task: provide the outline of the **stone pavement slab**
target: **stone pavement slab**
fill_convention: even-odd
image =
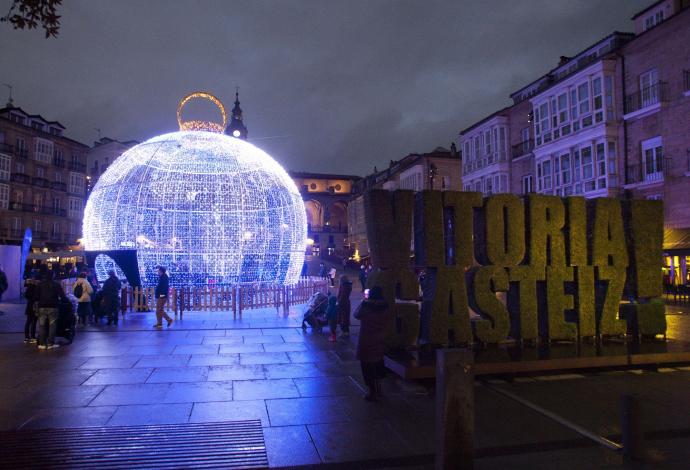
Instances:
[[[23,334],[11,332],[23,322],[22,306],[7,308],[8,314],[0,318],[0,429],[55,427],[112,426],[123,424],[202,422],[261,419],[271,466],[374,460],[376,468],[428,468],[435,441],[433,382],[408,382],[389,375],[383,382],[384,397],[378,404],[363,401],[360,365],[354,358],[358,327],[354,324],[352,337],[328,343],[327,333],[303,332],[299,326],[302,312],[295,308],[285,318],[271,309],[264,312],[246,312],[242,320],[234,321],[221,312],[188,312],[169,329],[151,330],[153,313],[127,314],[117,327],[91,326],[79,330],[75,342],[53,351],[42,351],[22,343]],[[598,433],[619,431],[618,401],[621,393],[634,393],[642,400],[645,429],[671,433],[669,439],[652,441],[654,454],[661,456],[654,468],[681,462],[676,456],[687,456],[688,444],[680,450],[672,434],[689,430],[690,371],[669,367],[661,373],[642,371],[572,377],[546,376],[496,383]],[[536,446],[574,443],[580,436],[483,386],[476,385],[476,449],[494,449],[503,454],[476,459],[476,468],[570,468],[619,467],[596,448],[541,450]],[[689,316],[680,313],[673,318],[676,334]]]

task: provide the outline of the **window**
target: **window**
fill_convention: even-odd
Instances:
[[[581,148],[582,173],[582,179],[586,181],[590,180],[594,177],[593,168],[592,151],[590,146]]]
[[[20,190],[15,190],[13,193],[13,202],[15,202],[19,204],[23,204],[24,200],[24,192]]]
[[[69,192],[75,194],[84,194],[84,176],[78,173],[70,172],[69,177]]]
[[[25,155],[27,151],[26,141],[22,138],[17,137],[15,141],[15,146],[18,153],[23,154]]]
[[[82,209],[82,203],[81,199],[77,198],[70,197],[68,201],[68,205],[69,217],[80,217]]]
[[[484,193],[487,197],[493,194],[493,181],[491,176],[490,176],[485,179],[485,189]]]
[[[645,198],[648,200],[662,200],[663,198],[661,194],[652,194],[654,195],[649,195]]]
[[[53,209],[54,213],[58,213],[60,211],[61,207],[61,202],[60,198],[54,197],[53,200]]]
[[[21,174],[25,174],[26,173],[25,166],[23,163],[17,162],[16,165],[16,172]]]
[[[522,177],[522,192],[523,194],[527,194],[533,192],[533,176],[531,175],[527,175]]]
[[[55,148],[54,152],[54,156],[56,160],[63,160],[64,158],[63,150],[59,148]]]
[[[641,107],[646,107],[655,104],[659,102],[659,90],[657,86],[658,78],[657,69],[652,69],[640,75],[639,79],[640,85]]]
[[[58,236],[61,232],[60,227],[60,223],[58,222],[53,222],[52,227],[51,234],[53,237]]]
[[[571,171],[570,154],[562,154],[560,158],[561,184],[566,185],[571,183]]]
[[[545,103],[540,106],[539,111],[541,128],[542,132],[547,132],[550,128],[549,116],[548,109],[548,103]]]
[[[0,184],[0,209],[8,209],[9,205],[9,186],[6,184]]]
[[[580,115],[584,115],[589,113],[590,109],[589,96],[589,85],[587,82],[578,86],[578,90],[579,108]]]
[[[36,177],[40,178],[44,178],[45,176],[45,171],[43,167],[39,167],[37,166],[35,170],[36,170]]]
[[[34,210],[35,212],[39,212],[43,209],[44,203],[44,195],[41,193],[36,193],[33,198]]]
[[[484,134],[485,155],[489,156],[492,152],[492,148],[491,144],[492,142],[491,135],[491,131],[487,129]]]
[[[596,145],[597,176],[598,174],[597,187],[599,189],[606,188],[606,171],[607,169],[605,151],[605,143],[600,143]]]
[[[552,188],[552,169],[550,160],[545,160],[537,164],[538,191],[550,192]]]
[[[0,181],[8,181],[10,178],[11,160],[9,156],[4,155],[0,155]]]
[[[663,10],[659,10],[656,12],[651,14],[645,18],[643,32],[655,26],[660,23],[664,20],[664,14]]]
[[[594,121],[598,123],[603,121],[603,104],[602,83],[601,78],[597,76],[592,82],[593,107],[595,112]]]
[[[642,143],[644,178],[645,181],[655,181],[663,179],[663,156],[662,137],[655,137],[655,138],[644,141]]]
[[[617,176],[616,147],[616,143],[611,141],[612,142],[608,142],[607,150],[608,154],[608,161],[609,165],[608,172],[609,186],[617,186]]]
[[[70,222],[69,225],[69,233],[70,237],[74,237],[76,233],[76,228],[74,223]],[[318,235],[314,235],[314,238],[315,242],[318,242]]]
[[[448,176],[442,176],[442,187],[441,189],[445,190],[450,189],[450,177]]]
[[[568,121],[568,93],[564,93],[558,96],[558,107],[559,119],[560,125]]]
[[[62,183],[62,173],[58,171],[57,170],[54,174],[54,181],[58,183]]]
[[[34,229],[36,232],[40,232],[42,229],[42,220],[38,219],[34,219]]]
[[[577,94],[576,89],[572,89],[570,93],[571,118],[573,121],[577,119],[578,115],[578,105]]]
[[[31,127],[36,130],[43,131],[44,126],[43,125],[42,123],[36,121],[32,121],[31,123]]]
[[[53,142],[43,139],[36,138],[36,147],[35,160],[45,163],[51,163],[53,154]]]
[[[611,122],[614,118],[613,93],[613,81],[611,75],[604,76],[605,92],[606,119]]]

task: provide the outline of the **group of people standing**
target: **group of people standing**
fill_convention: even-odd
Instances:
[[[118,323],[120,290],[121,284],[114,271],[110,271],[108,278],[100,289],[97,279],[85,271],[80,272],[71,287],[71,297],[66,293],[62,283],[55,280],[53,271],[46,269],[39,273],[35,273],[25,281],[25,290],[24,295],[27,301],[25,312],[26,318],[24,331],[25,335],[24,343],[38,344],[39,349],[50,349],[60,346],[54,342],[60,308],[71,308],[70,303],[74,300],[77,305],[76,311],[79,324],[86,325],[87,321],[97,323],[101,317],[107,317],[109,325]],[[36,332],[38,323],[39,329],[38,338]]]

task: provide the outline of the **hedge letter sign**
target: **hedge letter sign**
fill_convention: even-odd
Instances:
[[[662,295],[662,273],[663,203],[659,201],[604,198],[587,200],[581,197],[564,198],[533,194],[523,198],[510,194],[502,194],[486,198],[476,192],[430,191],[419,192],[374,190],[365,194],[367,232],[374,271],[367,281],[368,287],[381,286],[392,310],[388,341],[390,347],[403,347],[414,343],[419,333],[419,307],[413,301],[419,298],[419,284],[410,261],[410,247],[414,245],[415,268],[434,271],[433,302],[430,330],[431,342],[440,345],[475,342],[496,343],[509,339],[531,341],[539,339],[576,341],[584,338],[614,336],[629,333],[645,336],[665,334],[666,328],[663,303],[652,301]]]

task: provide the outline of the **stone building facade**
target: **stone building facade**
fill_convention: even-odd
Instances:
[[[132,141],[121,142],[107,137],[103,137],[94,143],[93,147],[88,150],[87,157],[87,184],[89,191],[98,180],[100,176],[114,160],[126,151],[140,142]]]
[[[451,150],[440,147],[428,153],[408,155],[400,160],[390,162],[389,168],[381,171],[376,171],[356,182],[351,200],[348,206],[348,239],[351,252],[355,259],[369,257],[369,250],[366,231],[366,223],[364,215],[364,203],[363,192],[372,189],[379,189],[394,190],[401,189],[417,191],[428,190],[462,190],[462,182],[460,177],[462,160],[460,152],[452,144]]]
[[[670,282],[682,282],[690,277],[686,266],[690,261],[690,62],[690,9],[688,0],[663,0],[653,4],[633,17],[635,33],[614,32],[571,57],[562,57],[554,69],[511,94],[513,104],[487,117],[460,132],[459,140],[463,155],[463,189],[482,192],[486,195],[501,192],[524,194],[531,192],[561,196],[640,198],[664,199],[665,205],[665,227],[666,270]]]
[[[32,230],[33,248],[57,250],[76,244],[82,233],[82,214],[86,190],[86,156],[88,146],[64,136],[65,127],[57,121],[49,121],[39,115],[29,114],[20,108],[9,104],[0,110],[0,244],[21,244],[27,227]]]
[[[289,171],[303,198],[307,215],[309,244],[307,248],[307,254],[318,256],[346,257],[350,255],[348,237],[348,208],[354,185],[361,177],[355,176]]]

